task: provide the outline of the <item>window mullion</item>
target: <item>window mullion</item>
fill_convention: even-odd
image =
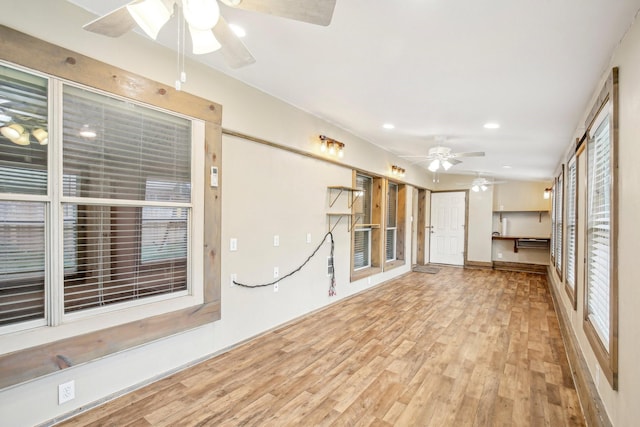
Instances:
[[[49,187],[49,197],[47,230],[48,268],[46,292],[47,292],[48,324],[52,326],[60,325],[62,321],[64,302],[64,269],[63,265],[64,255],[63,215],[61,202],[62,182],[62,145],[63,141],[62,110],[62,81],[52,79],[49,92],[50,104],[49,110],[50,124]]]

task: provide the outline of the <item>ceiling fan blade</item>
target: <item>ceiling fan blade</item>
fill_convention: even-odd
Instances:
[[[485,153],[483,152],[463,152],[459,153],[452,153],[451,156],[454,157],[480,157],[485,156]]]
[[[330,24],[335,6],[336,0],[243,0],[237,5],[233,5],[238,1],[230,0],[221,0],[226,4],[233,7],[245,10],[259,12],[318,25],[327,26]]]
[[[432,158],[431,156],[425,155],[400,155],[397,157],[404,158]]]
[[[456,165],[461,163],[463,162],[454,158],[450,158],[446,160],[453,165]]]
[[[84,25],[83,29],[99,34],[115,38],[121,36],[135,27],[136,23],[127,9],[127,5],[125,5]]]
[[[413,161],[409,164],[414,165],[415,165],[431,161],[433,159],[423,159],[421,160]]]
[[[228,66],[235,69],[255,63],[255,59],[240,39],[230,28],[222,16],[212,30],[216,38],[221,45],[221,52]]]

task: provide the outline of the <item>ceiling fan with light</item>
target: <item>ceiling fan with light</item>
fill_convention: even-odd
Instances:
[[[254,63],[255,59],[246,47],[221,15],[218,0],[135,0],[90,22],[83,27],[85,30],[112,37],[118,37],[133,29],[137,25],[148,35],[155,40],[163,26],[173,17],[175,10],[182,13],[191,37],[194,54],[205,54],[219,50],[230,68],[239,68]],[[331,22],[336,0],[219,0],[230,7],[278,16],[309,23],[326,26]]]
[[[399,156],[405,158],[421,159],[414,162],[414,164],[430,161],[428,168],[431,172],[435,172],[441,169],[448,170],[454,165],[462,163],[458,158],[465,157],[481,157],[486,154],[483,152],[462,152],[456,153],[451,151],[451,148],[440,146],[437,146],[430,148],[427,155],[409,156]]]
[[[495,181],[482,177],[478,177],[473,180],[471,184],[471,190],[475,192],[486,191],[489,189],[489,186],[502,183],[505,181]]]

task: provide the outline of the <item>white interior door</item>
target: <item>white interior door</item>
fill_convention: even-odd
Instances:
[[[465,231],[466,209],[466,192],[440,192],[442,193],[431,193],[431,217],[430,240],[430,262],[443,264],[460,265],[464,264]]]

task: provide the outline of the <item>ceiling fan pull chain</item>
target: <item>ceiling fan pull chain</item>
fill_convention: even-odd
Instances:
[[[185,60],[185,26],[182,14],[182,8],[179,6],[177,6],[178,22],[178,36],[177,59],[177,71],[178,77],[175,82],[175,89],[180,91],[183,83],[186,83]]]

